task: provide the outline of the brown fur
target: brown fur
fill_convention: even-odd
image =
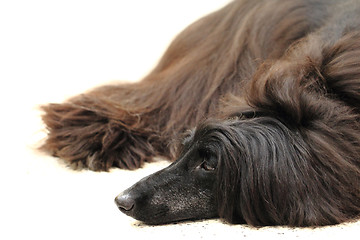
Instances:
[[[327,222],[342,222],[359,214],[360,204],[360,127],[359,123],[360,99],[360,2],[356,0],[337,1],[313,0],[238,0],[192,24],[175,39],[155,69],[139,83],[104,86],[73,98],[64,103],[45,105],[43,119],[47,126],[48,136],[43,149],[75,166],[84,166],[94,170],[107,170],[112,167],[134,169],[158,155],[174,160],[177,152],[176,140],[188,129],[211,117],[223,121],[235,117],[255,118],[263,115],[278,119],[288,127],[296,138],[301,138],[306,146],[304,152],[299,152],[314,168],[301,174],[300,182],[302,178],[314,178],[323,185],[320,192],[304,185],[302,191],[307,187],[316,194],[324,195],[322,208],[332,208],[331,218],[337,218]],[[306,218],[309,222],[298,222],[294,216],[293,225],[312,224],[310,215]],[[342,201],[348,202],[348,207],[340,208],[335,207]],[[222,209],[225,216],[227,212],[233,210]],[[252,219],[253,225],[258,223],[256,219]]]

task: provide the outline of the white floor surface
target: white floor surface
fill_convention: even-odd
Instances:
[[[35,150],[45,133],[37,109],[39,104],[62,101],[68,97],[82,92],[92,87],[116,80],[134,81],[142,78],[155,64],[175,35],[191,22],[227,3],[229,0],[190,0],[84,1],[74,0],[52,1],[39,1],[12,0],[0,2],[0,108],[0,131],[1,151],[0,184],[0,239],[131,239],[219,239],[223,238],[256,239],[359,239],[360,231],[360,222],[351,223],[314,229],[278,227],[254,228],[244,225],[231,225],[218,220],[191,222],[161,226],[147,226],[120,213],[113,202],[114,197],[120,192],[145,176],[168,165],[165,160],[146,165],[137,171],[127,171],[115,169],[108,173],[70,170],[55,158],[41,154]]]

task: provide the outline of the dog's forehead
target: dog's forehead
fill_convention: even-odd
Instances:
[[[188,154],[194,155],[194,154],[198,153],[199,150],[204,150],[211,149],[211,145],[214,145],[215,142],[211,135],[210,126],[208,127],[194,128],[194,129],[187,131],[183,138],[181,148],[181,152],[180,156],[183,157]]]

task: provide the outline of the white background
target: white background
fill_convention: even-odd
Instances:
[[[215,10],[229,2],[228,0],[144,0],[94,1],[64,0],[60,1],[18,0],[1,0],[0,5],[0,138],[1,143],[0,184],[0,239],[95,239],[154,238],[166,239],[175,237],[191,239],[208,238],[218,239],[225,236],[240,238],[250,237],[285,239],[293,237],[334,238],[340,237],[349,239],[360,233],[359,223],[316,229],[265,228],[257,229],[246,226],[233,226],[217,220],[154,227],[144,226],[120,213],[112,202],[118,193],[146,175],[167,165],[167,162],[159,162],[134,172],[115,169],[108,173],[96,173],[88,171],[76,172],[68,169],[54,158],[42,155],[34,150],[45,134],[36,106],[49,102],[60,102],[71,96],[98,85],[115,80],[128,81],[137,81],[152,69],[170,42],[183,28],[205,14]]]

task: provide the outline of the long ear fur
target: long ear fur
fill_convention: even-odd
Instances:
[[[350,155],[344,156],[337,153],[330,146],[337,143],[334,138],[330,143],[324,142],[332,137],[317,132],[313,132],[305,137],[301,137],[302,132],[291,130],[277,119],[269,117],[261,117],[248,120],[232,120],[227,123],[215,124],[211,126],[214,130],[219,143],[219,147],[218,192],[219,216],[231,222],[236,223],[246,223],[257,226],[268,225],[313,226],[335,224],[350,220],[360,216],[359,191],[360,169],[358,160]],[[350,143],[344,143],[347,148]]]
[[[225,142],[224,162],[220,171],[222,181],[219,190],[229,188],[229,192],[220,197],[220,214],[231,221],[241,220],[254,225],[285,224],[298,226],[335,224],[355,218],[360,215],[360,126],[359,122],[360,76],[360,56],[359,33],[348,33],[335,41],[319,41],[318,36],[310,36],[308,40],[295,45],[281,60],[265,62],[259,69],[249,86],[246,97],[247,104],[255,113],[258,112],[271,118],[260,117],[251,121],[250,125],[241,122],[232,124],[231,131],[225,138],[235,138],[229,146]],[[234,169],[239,169],[237,174],[229,178],[224,175]],[[228,187],[238,185],[239,189]],[[321,46],[318,42],[325,42]]]

